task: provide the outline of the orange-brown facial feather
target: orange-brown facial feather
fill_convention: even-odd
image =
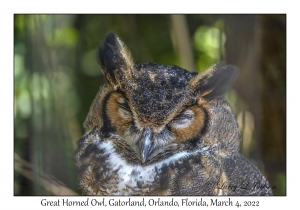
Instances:
[[[106,112],[111,124],[114,125],[115,130],[116,128],[116,133],[121,136],[123,136],[128,126],[132,121],[132,115],[130,111],[125,108],[127,106],[126,103],[127,103],[125,98],[123,97],[121,93],[115,92],[110,95],[106,105]],[[122,107],[123,104],[123,109]]]
[[[203,107],[202,109],[203,104],[199,105],[197,104],[190,107],[184,110],[182,109],[177,110],[176,115],[172,114],[164,124],[157,124],[150,121],[140,120],[138,115],[133,109],[130,104],[127,104],[127,100],[122,94],[118,92],[113,92],[109,97],[107,101],[106,108],[106,112],[111,124],[113,125],[116,133],[120,136],[125,136],[127,131],[131,124],[135,124],[136,127],[143,128],[149,125],[153,130],[153,131],[158,133],[165,128],[166,124],[167,126],[174,135],[174,142],[179,144],[189,140],[198,135],[201,131],[204,125],[206,116]],[[176,126],[172,126],[172,119],[179,115],[183,112],[188,110],[193,113],[193,118],[189,124],[185,126],[181,127]],[[123,106],[127,107],[127,110],[125,107],[125,110]]]
[[[186,141],[191,139],[201,132],[205,122],[205,114],[204,110],[197,105],[195,105],[189,108],[193,113],[193,119],[190,124],[185,127],[179,128],[181,127],[174,127],[170,126],[171,131],[175,134],[176,138],[176,143],[182,143]]]

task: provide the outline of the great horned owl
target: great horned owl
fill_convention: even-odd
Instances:
[[[138,65],[133,63],[130,53],[119,38],[115,34],[110,33],[98,50],[98,62],[106,79],[106,83],[101,87],[94,100],[84,124],[87,132],[78,142],[78,147],[74,155],[76,164],[78,168],[78,182],[80,187],[85,195],[272,195],[268,182],[256,167],[239,152],[239,143],[241,139],[236,120],[229,105],[223,95],[230,86],[237,71],[236,67],[229,65],[216,65],[202,74],[193,73],[176,66],[166,66],[148,63]]]

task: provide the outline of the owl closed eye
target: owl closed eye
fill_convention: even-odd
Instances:
[[[239,152],[239,146],[240,136],[235,118],[229,105],[223,95],[233,82],[237,71],[236,67],[229,65],[216,65],[202,74],[193,73],[176,66],[165,66],[152,63],[134,64],[129,52],[122,42],[115,34],[110,33],[99,48],[97,56],[99,65],[103,72],[106,82],[99,91],[91,107],[84,124],[87,132],[78,142],[78,146],[74,156],[78,168],[79,184],[84,194],[91,195],[192,195],[271,194],[270,190],[266,191],[233,192],[229,189],[220,191],[216,186],[210,183],[241,181],[246,178],[252,181],[266,181],[257,168],[245,159]]]

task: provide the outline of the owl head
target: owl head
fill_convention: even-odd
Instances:
[[[238,149],[238,145],[240,137],[235,118],[230,107],[223,96],[232,83],[237,72],[236,66],[228,65],[215,65],[202,74],[191,72],[176,66],[165,66],[152,63],[134,64],[130,53],[119,38],[115,34],[110,33],[97,51],[98,63],[104,74],[106,81],[94,100],[84,125],[88,131],[95,130],[102,136],[101,141],[111,141],[122,155],[126,156],[128,161],[132,161],[136,164],[147,165],[180,152],[191,153],[202,150],[204,154],[215,153],[221,155],[225,155]]]

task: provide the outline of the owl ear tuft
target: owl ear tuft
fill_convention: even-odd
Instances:
[[[202,74],[200,74],[191,79],[190,84],[192,87],[196,95],[209,100],[222,95],[230,88],[233,82],[236,77],[238,71],[237,67],[236,67],[232,65],[223,65],[219,64],[214,66]]]
[[[133,63],[130,52],[127,49],[122,41],[113,33],[109,33],[104,41],[97,51],[97,59],[98,63],[102,70],[107,81],[113,86],[117,86],[119,77],[122,77],[122,74],[130,74],[130,69],[133,65]]]

